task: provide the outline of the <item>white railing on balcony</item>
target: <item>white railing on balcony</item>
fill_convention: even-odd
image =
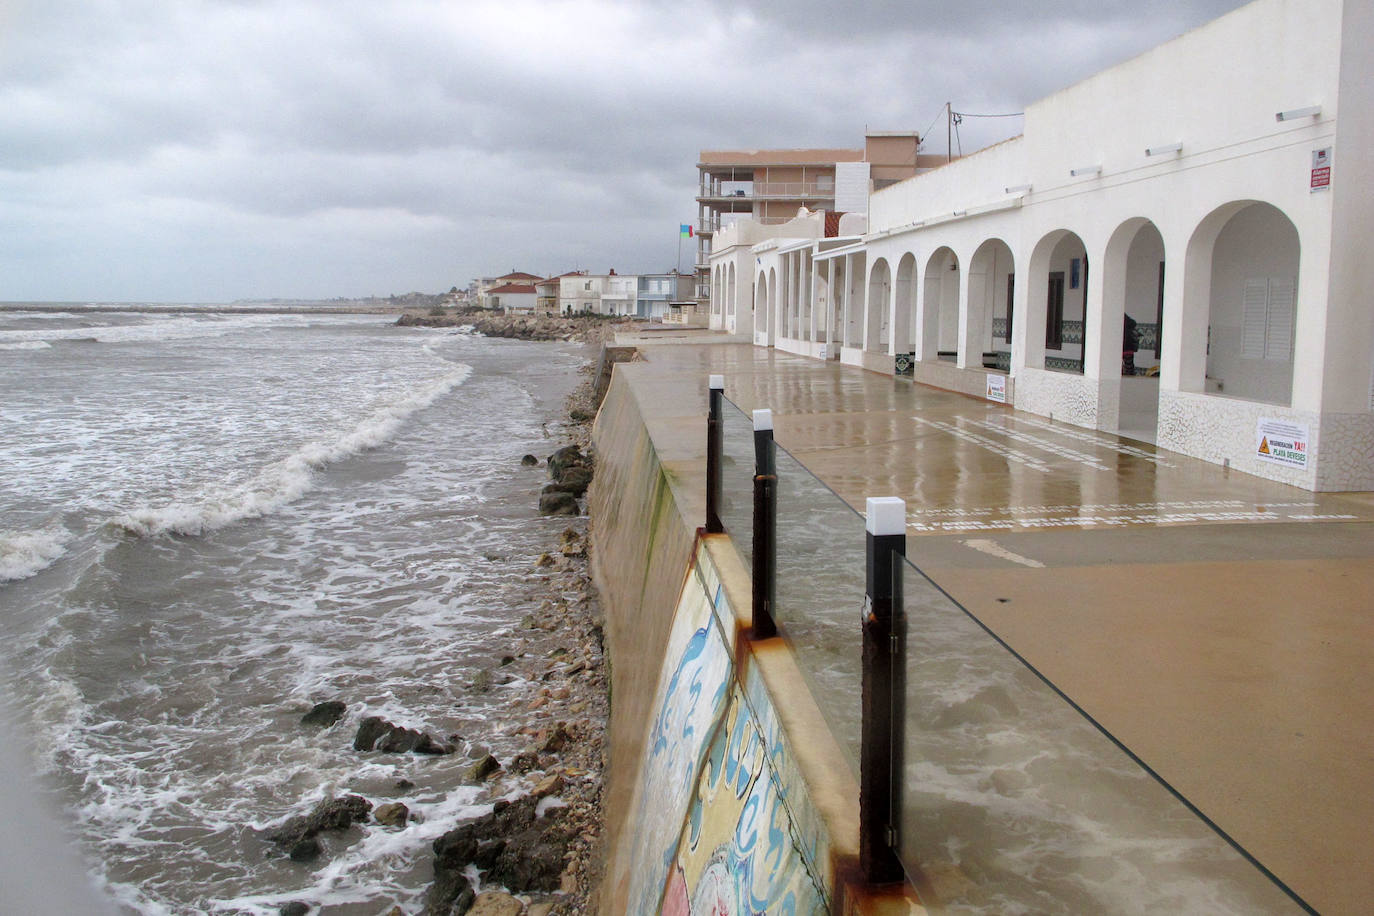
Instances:
[[[740,189],[701,188],[699,196],[713,198],[742,199],[748,200],[771,199],[833,198],[835,193],[834,182],[799,181],[797,182],[754,182],[750,188]]]

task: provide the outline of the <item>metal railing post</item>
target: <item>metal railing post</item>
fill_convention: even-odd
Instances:
[[[863,617],[862,729],[860,755],[860,865],[865,881],[876,885],[903,881],[903,871],[898,857],[901,804],[901,742],[903,722],[904,673],[901,649],[900,609],[894,599],[894,579],[900,572],[897,557],[905,556],[906,502],[896,497],[868,498],[866,508],[866,592]]]
[[[776,591],[776,540],[777,484],[772,415],[770,409],[753,410],[756,469],[754,480],[753,539],[753,595],[752,622],[754,639],[770,638],[778,634],[773,614]]]
[[[716,535],[725,531],[719,514],[722,494],[722,465],[724,434],[722,417],[724,380],[723,375],[709,375],[709,407],[707,425],[708,436],[706,470],[706,509],[705,532]]]

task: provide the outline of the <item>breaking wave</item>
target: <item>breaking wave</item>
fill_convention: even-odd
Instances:
[[[0,583],[28,578],[45,569],[66,553],[66,548],[72,537],[72,533],[59,526],[45,529],[25,531],[0,530]]]
[[[112,520],[113,526],[135,535],[145,537],[167,534],[196,536],[243,520],[267,515],[299,498],[312,488],[315,472],[333,463],[379,446],[394,436],[410,416],[430,405],[466,380],[471,375],[472,367],[460,366],[454,370],[399,400],[376,410],[350,430],[334,439],[309,442],[285,458],[264,467],[245,484],[210,494],[208,498],[134,510]]]

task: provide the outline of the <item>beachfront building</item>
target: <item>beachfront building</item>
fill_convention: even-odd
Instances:
[[[584,273],[578,273],[560,277],[559,309],[562,314],[601,314],[601,299],[607,275],[596,275]]]
[[[704,307],[711,295],[709,269],[715,234],[741,220],[774,227],[791,221],[800,210],[867,213],[869,191],[889,185],[947,161],[945,156],[918,155],[919,139],[915,132],[869,132],[861,149],[702,150],[699,155],[698,215],[695,230],[697,249],[697,298]]]
[[[535,313],[542,316],[553,316],[561,313],[560,300],[561,281],[565,278],[580,276],[582,272],[576,271],[571,271],[560,275],[543,279],[535,282],[536,298]]]
[[[658,274],[642,274],[637,276],[637,306],[635,314],[638,318],[655,321],[662,321],[668,316],[670,303],[691,299],[694,293],[695,281],[693,275],[681,274],[675,269],[666,273]]]
[[[638,281],[636,277],[617,274],[612,268],[604,280],[600,307],[597,312],[605,315],[626,317],[635,315],[637,307]]]
[[[475,278],[472,282],[471,287],[475,287],[476,292],[474,297],[478,305],[484,308],[499,308],[502,307],[492,302],[491,296],[498,287],[513,285],[525,286],[530,285],[541,279],[539,276],[521,271],[514,271],[499,277],[487,277]]]
[[[871,193],[866,229],[848,239],[790,226],[769,236],[769,225],[738,231],[727,248],[720,232],[709,262],[712,326],[734,330],[753,307],[755,343],[886,372],[1000,402],[1049,419],[1118,434],[1311,490],[1374,490],[1374,261],[1366,252],[1374,225],[1374,79],[1369,37],[1374,36],[1374,5],[1353,0],[1258,0],[1177,39],[1026,107],[1023,135]]]
[[[536,287],[531,284],[508,283],[490,288],[484,294],[484,307],[501,310],[507,314],[520,314],[529,315],[534,313],[537,300]]]

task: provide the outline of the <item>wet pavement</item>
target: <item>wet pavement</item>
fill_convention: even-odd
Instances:
[[[725,375],[726,396],[745,411],[768,406],[774,413],[777,441],[852,506],[861,508],[868,496],[900,496],[908,505],[908,557],[1320,912],[1362,912],[1374,890],[1366,843],[1374,811],[1374,568],[1374,494],[1315,494],[1113,436],[1014,412],[1008,407],[856,369],[737,344],[689,345],[644,346],[644,361],[624,365],[685,512],[703,518],[706,382],[710,372]]]

